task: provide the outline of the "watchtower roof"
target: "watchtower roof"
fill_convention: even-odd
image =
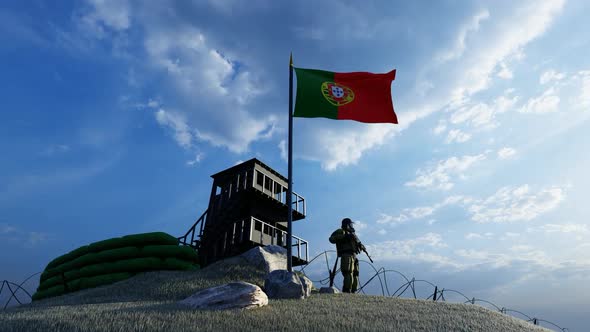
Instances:
[[[215,179],[224,177],[227,175],[232,174],[246,170],[253,169],[255,164],[259,165],[281,179],[287,183],[288,179],[273,169],[256,158],[253,158],[249,160],[229,168],[210,176]]]

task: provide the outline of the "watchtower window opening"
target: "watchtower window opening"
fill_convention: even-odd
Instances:
[[[215,194],[217,195],[221,194],[221,187],[217,186],[216,189]]]
[[[258,171],[256,171],[256,179],[257,185],[261,186],[262,187],[264,183],[264,176],[262,172]]]
[[[279,184],[280,183],[275,182],[274,191],[274,198],[279,201],[282,202],[284,202],[283,198],[284,188],[284,187]]]
[[[262,222],[261,222],[257,220],[256,220],[254,224],[254,229],[257,231],[262,231]]]
[[[264,188],[270,192],[272,192],[272,189],[274,181],[268,177],[265,176],[264,183]]]

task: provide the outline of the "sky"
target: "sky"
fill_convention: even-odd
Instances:
[[[292,51],[295,66],[340,72],[365,71],[378,73],[398,70],[391,91],[399,125],[300,118],[294,118],[293,190],[306,198],[307,218],[293,223],[294,234],[309,241],[310,256],[334,249],[327,239],[345,217],[352,218],[377,267],[383,267],[510,308],[582,332],[590,303],[590,214],[586,202],[590,189],[590,71],[589,2],[581,0],[531,1],[297,1],[229,0],[205,1],[8,1],[0,4],[0,278],[18,282],[43,269],[50,260],[80,246],[103,239],[142,232],[163,231],[180,237],[207,208],[212,174],[254,157],[287,175],[288,100],[288,57]],[[309,267],[311,276],[323,277],[325,262]],[[369,265],[361,261],[361,281],[373,276]],[[39,280],[34,278],[25,287],[34,292]]]

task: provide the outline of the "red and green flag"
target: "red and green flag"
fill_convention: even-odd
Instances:
[[[393,107],[391,95],[391,83],[395,78],[395,69],[387,73],[378,74],[362,72],[338,73],[320,70],[310,69],[294,68],[297,76],[297,92],[295,106],[294,117],[321,117],[341,120],[345,119],[368,123],[398,123]]]

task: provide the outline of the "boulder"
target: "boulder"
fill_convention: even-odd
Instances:
[[[268,304],[268,298],[261,288],[252,284],[244,282],[233,282],[227,284],[202,290],[179,302],[181,304],[189,306],[196,309],[208,309],[213,310],[228,309],[243,308],[247,309],[264,306]]]
[[[308,277],[304,275],[300,275],[299,277],[301,282],[303,286],[305,297],[309,297],[311,294],[312,289],[313,287],[313,283]]]
[[[240,257],[244,258],[249,264],[262,269],[267,273],[270,273],[276,270],[283,270],[287,269],[287,250],[282,247],[274,245],[269,245],[262,247],[255,247],[240,255]]]
[[[324,294],[337,294],[341,292],[337,289],[338,288],[333,287],[321,287],[319,293]]]
[[[264,284],[264,290],[269,298],[278,299],[304,299],[306,296],[306,292],[299,276],[293,272],[290,272],[286,270],[275,270],[268,274]]]

